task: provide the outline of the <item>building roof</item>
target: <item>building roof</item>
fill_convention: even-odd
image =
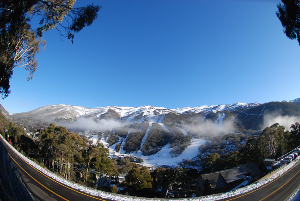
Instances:
[[[221,188],[226,187],[227,184],[225,180],[222,175],[218,172],[213,173],[207,174],[202,175],[202,179],[204,180],[208,179],[212,189],[217,189]]]
[[[208,179],[211,185],[212,189],[218,189],[222,188],[231,183],[240,180],[244,180],[248,176],[255,177],[261,174],[261,171],[257,168],[255,164],[251,163],[252,164],[247,164],[243,165],[230,169],[220,171],[208,174],[203,174],[202,176],[203,180],[204,180]]]

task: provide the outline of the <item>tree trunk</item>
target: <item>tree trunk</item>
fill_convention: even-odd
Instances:
[[[71,165],[69,161],[68,162],[68,169],[67,170],[68,180],[70,180],[70,167]]]
[[[54,160],[52,160],[52,165],[51,163],[52,167],[51,169],[54,173],[55,171],[55,167],[56,161]]]

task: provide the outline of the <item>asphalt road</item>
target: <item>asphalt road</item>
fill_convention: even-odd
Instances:
[[[247,201],[249,200],[260,201],[284,201],[288,199],[299,186],[300,182],[300,163],[298,162],[297,164],[283,175],[280,177],[264,185],[259,188],[242,195],[237,196],[226,199],[223,200]]]
[[[0,138],[1,143],[4,145],[13,161],[14,161],[17,167],[24,182],[33,195],[38,200],[48,200],[52,201],[57,200],[78,200],[82,201],[89,200],[87,201],[96,200],[107,200],[97,197],[91,196],[73,189],[50,178],[27,163],[11,150]],[[259,188],[242,195],[237,196],[229,198],[223,200],[233,200],[242,201],[246,200],[269,201],[283,201],[288,199],[295,189],[297,189],[300,183],[300,162],[280,177]]]
[[[54,180],[36,169],[22,159],[10,149],[2,139],[0,138],[1,143],[4,145],[7,150],[9,155],[13,161],[16,165],[18,169],[23,181],[32,194],[37,200],[46,201],[77,200],[83,201],[102,200],[109,200],[98,197],[94,197],[71,188]]]

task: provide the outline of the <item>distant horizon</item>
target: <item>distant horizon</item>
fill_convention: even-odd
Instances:
[[[125,107],[132,108],[136,108],[149,106],[157,108],[163,108],[172,110],[176,109],[187,108],[193,108],[206,106],[210,107],[211,106],[228,105],[231,105],[239,103],[246,104],[253,104],[257,103],[258,104],[262,104],[272,102],[287,102],[300,101],[300,98],[296,98],[291,100],[273,101],[263,102],[264,103],[255,102],[249,103],[239,102],[224,104],[217,104],[207,105],[209,104],[204,105],[192,106],[179,107],[173,108],[169,108],[161,106],[147,105],[135,106],[137,107],[131,106],[120,106],[112,105],[102,106],[90,107],[86,107],[79,105],[72,105],[63,103],[57,104],[51,104],[37,107],[37,108],[28,111],[22,112],[12,113],[9,111],[1,104],[4,109],[11,114],[26,113],[42,107],[60,105],[73,106],[77,107],[81,107],[91,109],[101,108],[110,107],[114,107],[127,108]]]
[[[46,105],[64,104],[90,108],[110,106],[118,106],[139,107],[143,105],[150,105],[158,107],[173,108],[194,107],[205,105],[216,105],[238,103],[263,103],[274,101],[292,100],[300,96],[296,86],[300,86],[300,48],[296,40],[291,40],[285,35],[281,22],[276,16],[277,6],[281,1],[277,0],[244,1],[238,0],[216,0],[212,1],[182,0],[145,0],[141,1],[133,0],[96,0],[76,1],[75,7],[85,6],[93,3],[102,6],[94,23],[76,34],[73,42],[61,36],[55,29],[45,33],[43,37],[47,42],[45,50],[37,54],[38,68],[29,83],[26,79],[29,73],[23,68],[14,68],[13,74],[10,80],[10,88],[11,92],[7,98],[0,100],[5,109],[11,113],[18,113],[27,112]]]

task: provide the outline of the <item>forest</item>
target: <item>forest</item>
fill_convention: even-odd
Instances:
[[[300,132],[299,123],[292,124],[291,131],[286,131],[284,127],[278,124],[274,124],[264,129],[260,135],[228,134],[213,138],[209,143],[199,147],[199,155],[192,160],[184,160],[176,167],[166,167],[148,168],[140,165],[141,161],[131,157],[119,157],[109,158],[109,151],[101,143],[94,145],[85,137],[69,131],[64,127],[51,123],[48,127],[34,130],[37,137],[29,136],[23,126],[15,124],[9,121],[0,113],[0,133],[20,152],[38,164],[67,179],[93,188],[96,188],[110,192],[128,195],[154,197],[173,197],[173,194],[165,194],[169,190],[176,193],[175,197],[189,197],[196,194],[197,182],[197,178],[202,174],[220,170],[229,169],[244,164],[253,163],[263,171],[263,162],[265,158],[276,159],[299,145],[300,141]],[[161,129],[158,124],[153,126],[153,130],[149,132],[149,136],[158,139],[154,147],[159,147],[165,145],[165,140],[171,140],[171,146],[179,145],[186,146],[190,139],[185,139],[186,136],[182,136],[176,134],[157,137],[157,131]],[[140,143],[134,143],[134,140],[141,141],[143,136],[139,137],[141,138],[132,140],[131,146],[124,146],[124,150],[135,150],[140,149]],[[146,141],[141,151],[147,150],[155,152],[151,143]],[[98,185],[100,178],[104,178],[109,181],[107,185]],[[136,127],[142,127],[142,130],[147,130],[147,125],[140,124]],[[115,131],[119,137],[126,134],[120,131]],[[104,137],[108,137],[108,133],[103,133]],[[120,177],[124,177],[123,183]],[[227,145],[237,145],[231,147]],[[129,134],[128,139],[132,136]]]

